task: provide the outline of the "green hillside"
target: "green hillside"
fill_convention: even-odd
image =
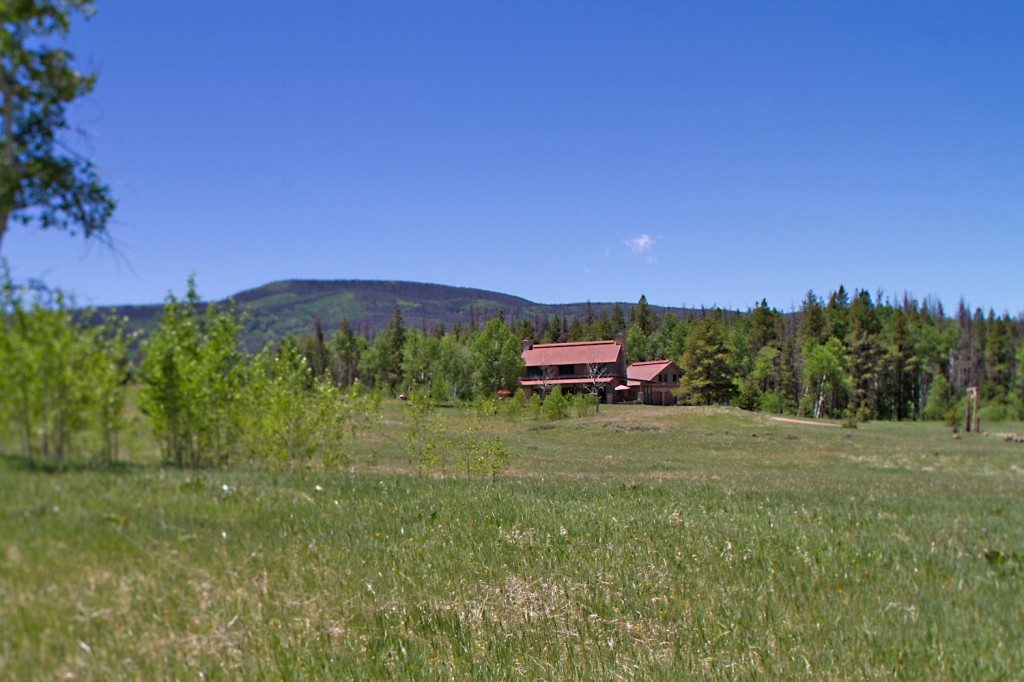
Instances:
[[[592,316],[610,313],[615,303],[540,304],[516,296],[484,290],[413,282],[362,280],[288,280],[271,283],[241,292],[231,297],[241,309],[247,313],[243,338],[247,347],[256,348],[289,334],[299,335],[311,332],[316,318],[320,319],[327,333],[331,334],[342,317],[348,317],[357,333],[372,335],[384,326],[396,307],[400,308],[407,327],[429,330],[442,326],[449,328],[456,323],[481,325],[500,311],[507,320],[544,318],[552,316],[585,319],[588,305]],[[129,318],[129,329],[147,332],[155,327],[162,305],[117,307],[118,313]],[[663,314],[669,308],[650,306],[657,314]],[[670,309],[679,316],[689,312],[681,309]],[[631,303],[619,303],[627,314]]]

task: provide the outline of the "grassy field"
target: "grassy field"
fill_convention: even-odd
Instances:
[[[514,465],[497,482],[418,476],[402,454],[401,405],[391,404],[347,471],[170,470],[148,460],[100,471],[84,467],[55,474],[32,470],[16,457],[0,458],[0,679],[433,679],[812,678],[1014,679],[1024,668],[1024,445],[971,434],[957,440],[941,425],[877,423],[846,429],[773,422],[766,417],[725,409],[605,407],[599,416],[553,423],[499,422]],[[1024,431],[1019,424],[992,429]],[[455,424],[466,415],[450,409]]]

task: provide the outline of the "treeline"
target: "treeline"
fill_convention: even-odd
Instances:
[[[951,317],[934,301],[876,302],[866,290],[848,295],[843,286],[823,300],[809,291],[798,313],[785,314],[763,302],[749,311],[705,310],[679,319],[672,314],[656,315],[643,297],[627,311],[619,305],[597,317],[586,308],[582,319],[538,318],[507,323],[500,314],[480,326],[475,321],[426,331],[407,328],[398,308],[380,334],[359,335],[344,317],[331,333],[315,320],[310,335],[287,337],[252,354],[240,342],[242,315],[232,306],[202,305],[191,280],[185,298],[167,298],[157,329],[139,344],[139,361],[132,363],[122,318],[98,320],[74,308],[59,292],[16,288],[4,272],[0,285],[0,438],[30,459],[61,463],[68,452],[85,453],[103,461],[116,458],[131,385],[138,386],[138,405],[152,426],[165,461],[180,466],[202,466],[240,461],[349,461],[360,430],[378,415],[380,398],[403,393],[433,404],[467,402],[493,404],[500,391],[512,396],[505,411],[515,408],[523,339],[555,343],[625,337],[629,362],[672,358],[683,369],[678,396],[684,404],[729,404],[749,410],[855,420],[960,419],[967,387],[980,387],[983,420],[1024,419],[1024,347],[1021,321],[961,305]],[[523,405],[525,411],[555,419],[567,409],[559,395],[545,405]]]
[[[797,312],[785,314],[764,301],[749,311],[702,310],[680,319],[671,313],[656,316],[643,295],[627,312],[619,305],[597,317],[586,310],[582,319],[553,317],[507,322],[499,315],[482,326],[457,324],[428,331],[407,329],[397,308],[386,328],[373,338],[355,334],[345,318],[329,339],[318,320],[312,332],[293,341],[318,376],[328,376],[342,388],[356,381],[394,393],[422,387],[439,400],[466,400],[516,388],[522,339],[545,343],[599,340],[625,335],[628,362],[674,359],[683,371],[679,399],[686,404],[730,404],[745,409],[806,416],[872,420],[926,419],[956,421],[963,410],[962,399],[968,387],[979,387],[984,420],[1024,419],[1024,349],[1021,320],[970,309],[962,301],[951,318],[937,300],[875,301],[866,289],[850,293],[842,285],[824,299],[809,291]]]

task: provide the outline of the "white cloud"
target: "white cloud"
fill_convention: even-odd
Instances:
[[[634,254],[642,254],[650,251],[654,244],[654,240],[649,234],[642,234],[637,237],[632,239],[628,239],[624,242]]]

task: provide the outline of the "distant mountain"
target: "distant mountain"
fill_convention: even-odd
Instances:
[[[414,282],[362,280],[288,280],[271,283],[241,292],[231,297],[240,309],[247,313],[243,338],[247,347],[254,349],[289,334],[300,335],[312,332],[315,319],[319,318],[327,335],[333,334],[342,317],[348,317],[357,333],[372,336],[382,329],[397,307],[401,311],[406,327],[430,331],[443,325],[447,329],[456,323],[481,325],[501,311],[507,322],[525,318],[534,321],[556,315],[562,318],[585,320],[588,306],[594,318],[612,311],[615,303],[538,304],[520,297],[484,290]],[[148,332],[156,327],[163,304],[118,307],[116,312],[128,318],[130,329]],[[651,305],[651,309],[660,315],[668,310],[684,318],[691,310]],[[626,316],[635,302],[619,302]]]

